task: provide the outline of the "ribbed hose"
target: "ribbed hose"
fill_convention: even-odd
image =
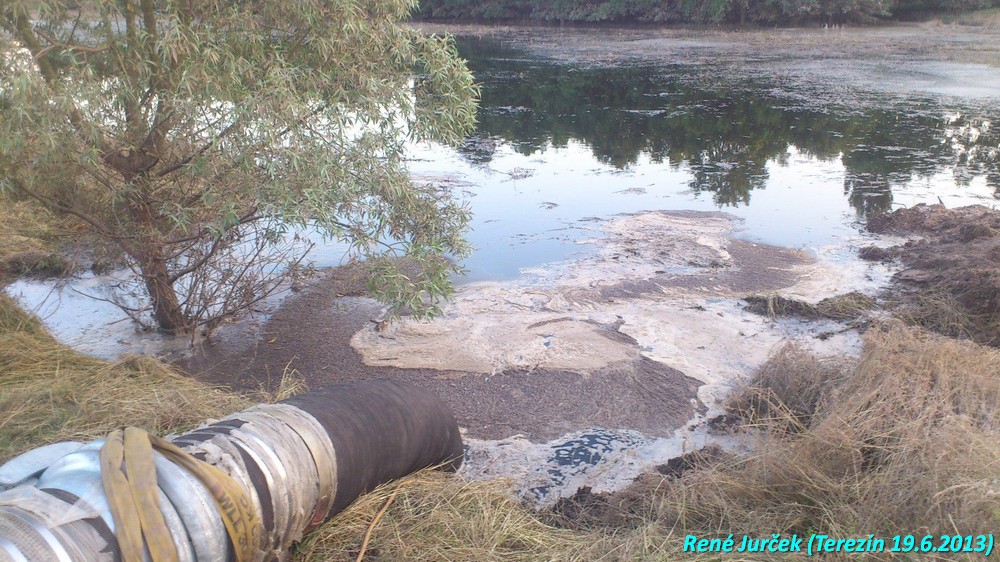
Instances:
[[[277,404],[256,406],[170,440],[190,455],[222,470],[246,491],[257,514],[263,543],[254,560],[281,559],[296,540],[352,503],[357,497],[379,485],[426,467],[442,465],[448,471],[462,464],[463,447],[457,424],[451,412],[438,398],[412,385],[393,381],[364,381],[327,387]],[[49,462],[44,471],[25,474],[24,483],[0,494],[0,562],[64,560],[68,562],[122,560],[114,535],[114,521],[102,488],[99,457],[103,440],[98,440]],[[225,561],[232,558],[232,544],[219,515],[219,508],[202,482],[186,469],[154,451],[160,512],[177,549],[178,560]],[[0,469],[0,474],[18,473],[20,456]],[[30,462],[29,472],[38,464],[37,455]]]

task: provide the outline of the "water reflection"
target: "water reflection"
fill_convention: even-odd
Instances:
[[[701,66],[646,66],[578,67],[535,60],[485,39],[462,39],[460,47],[483,86],[478,132],[459,151],[470,164],[488,165],[502,144],[527,157],[567,145],[572,139],[584,143],[599,162],[624,170],[643,159],[689,172],[688,188],[695,194],[708,194],[720,208],[750,205],[753,192],[768,186],[770,164],[784,165],[791,150],[819,161],[837,161],[843,166],[843,193],[860,218],[891,208],[894,189],[915,180],[927,180],[947,171],[959,189],[982,177],[996,196],[1000,196],[1000,135],[991,124],[991,117],[926,99],[906,99],[860,107],[839,106],[836,100],[771,95],[780,89],[760,77],[738,81]]]

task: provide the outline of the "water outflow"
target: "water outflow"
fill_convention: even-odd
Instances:
[[[366,492],[383,483],[433,465],[455,471],[462,462],[463,446],[455,417],[439,398],[414,386],[393,381],[364,381],[326,387],[276,404],[256,406],[169,440],[187,453],[224,471],[246,491],[256,512],[263,542],[252,558],[258,561],[286,558],[290,546]],[[30,451],[0,467],[0,561],[36,562],[122,561],[115,534],[115,526],[102,483],[100,452],[104,439],[86,443],[59,443]],[[154,451],[160,511],[181,561],[225,561],[234,559],[234,550],[213,494],[190,472]]]

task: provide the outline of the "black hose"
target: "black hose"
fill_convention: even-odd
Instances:
[[[333,385],[283,401],[308,412],[318,420],[327,431],[336,452],[337,474],[337,490],[331,516],[343,510],[361,495],[382,484],[424,468],[441,465],[444,470],[453,471],[460,467],[463,459],[463,444],[454,415],[439,398],[427,391],[408,383],[385,380],[372,380]]]

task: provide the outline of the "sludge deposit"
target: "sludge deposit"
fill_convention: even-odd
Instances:
[[[472,478],[514,477],[522,494],[545,503],[589,485],[597,491],[618,488],[655,464],[715,441],[738,448],[732,437],[712,436],[705,421],[721,413],[721,400],[730,387],[754,371],[783,340],[798,339],[819,353],[856,352],[858,343],[855,334],[844,334],[822,341],[811,337],[831,323],[771,319],[742,311],[738,300],[749,293],[776,293],[814,302],[838,292],[872,289],[871,268],[831,264],[801,251],[751,243],[734,237],[735,218],[722,212],[643,212],[614,218],[603,224],[599,235],[585,242],[594,248],[588,256],[529,271],[517,281],[478,283],[462,286],[438,318],[428,322],[405,319],[387,326],[370,322],[349,339],[365,366],[397,369],[396,376],[431,371],[435,379],[452,383],[432,385],[448,401],[472,401],[456,408],[470,444],[464,473]]]

